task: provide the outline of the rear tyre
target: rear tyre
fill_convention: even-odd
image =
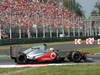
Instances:
[[[17,64],[26,64],[27,62],[27,58],[25,54],[21,54],[23,55],[19,55],[16,59],[17,60],[15,60]]]

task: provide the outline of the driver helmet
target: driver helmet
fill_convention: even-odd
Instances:
[[[54,49],[55,48],[50,48],[50,51],[53,51]]]

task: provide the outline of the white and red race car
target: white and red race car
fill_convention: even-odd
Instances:
[[[16,63],[21,64],[25,64],[30,62],[45,61],[64,61],[66,58],[68,61],[75,62],[80,62],[82,60],[86,60],[87,56],[86,58],[86,53],[77,51],[65,51],[52,48],[48,49],[46,46],[42,45],[43,46],[37,46],[30,48],[27,49],[22,51],[20,50],[22,49],[18,49],[21,51],[16,50],[15,49],[11,47],[10,52],[11,58],[15,60]]]

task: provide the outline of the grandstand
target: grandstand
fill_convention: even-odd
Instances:
[[[44,2],[40,2],[37,0],[34,1],[30,0],[2,0],[0,3],[0,20],[1,30],[2,30],[10,36],[8,38],[12,39],[13,38],[33,38],[44,37],[42,38],[51,37],[59,37],[60,34],[65,34],[63,35],[67,37],[71,36],[75,37],[75,30],[82,28],[83,20],[73,12],[70,10],[66,8],[62,5],[58,5],[60,4],[56,2],[49,1],[45,3]],[[79,34],[76,36],[80,36],[80,31]]]

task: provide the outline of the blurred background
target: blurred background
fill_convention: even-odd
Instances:
[[[80,38],[84,39],[88,37],[90,37],[99,38],[100,34],[100,16],[99,18],[100,12],[100,1],[98,0],[59,0],[0,0],[0,45],[6,44],[25,43],[43,42],[60,41],[69,40],[67,41],[72,40],[76,38]]]

